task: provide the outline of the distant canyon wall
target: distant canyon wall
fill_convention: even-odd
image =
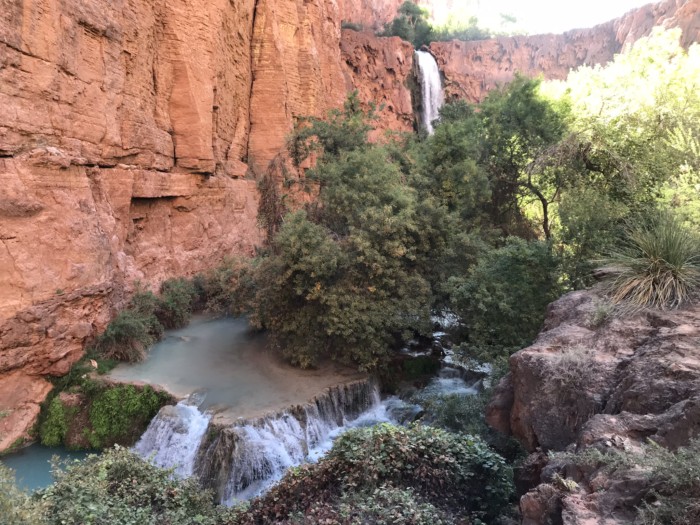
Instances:
[[[286,139],[299,117],[322,114],[341,105],[349,91],[357,90],[363,103],[378,102],[378,131],[412,131],[414,123],[412,92],[413,49],[399,38],[377,38],[373,34],[341,29],[341,21],[359,19],[374,27],[393,17],[400,1],[321,0],[0,0],[0,415],[0,451],[25,434],[39,412],[38,404],[51,388],[45,377],[64,374],[82,355],[85,344],[101,331],[138,281],[155,288],[167,277],[193,274],[214,266],[225,256],[250,256],[263,239],[257,224],[257,178],[285,148]],[[613,24],[611,29],[555,36],[462,43],[434,44],[431,48],[443,70],[449,94],[476,100],[494,85],[508,80],[516,69],[558,77],[586,60],[607,61],[626,41],[645,33],[660,18],[698,33],[698,1],[670,2]]]
[[[698,40],[700,33],[700,0],[664,0],[658,3],[651,3],[628,13],[617,19],[588,29],[579,29],[556,35],[552,34],[508,37],[468,42],[455,41],[430,44],[430,50],[436,58],[444,76],[447,99],[461,98],[474,102],[482,100],[489,91],[512,80],[516,72],[529,76],[543,75],[546,79],[564,79],[570,70],[585,65],[605,64],[639,38],[650,35],[652,27],[681,28],[683,32],[682,43],[685,47]],[[367,31],[378,30],[395,17],[402,0],[360,0],[354,1],[346,0],[341,6],[341,17],[346,21],[361,24]],[[420,0],[416,1],[430,12],[439,4],[440,8],[450,7],[454,0]]]
[[[493,89],[513,81],[516,72],[531,77],[541,75],[547,79],[565,79],[571,70],[584,65],[605,64],[637,40],[650,34],[653,27],[681,28],[683,32],[681,43],[686,47],[697,41],[700,34],[700,0],[666,0],[657,4],[649,4],[629,13],[622,17],[589,29],[574,30],[558,35],[552,34],[509,37],[478,41],[464,42],[456,41],[431,43],[430,48],[444,76],[446,99],[465,99],[471,102],[480,101]]]

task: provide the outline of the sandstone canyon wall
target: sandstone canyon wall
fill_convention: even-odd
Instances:
[[[37,404],[50,388],[43,376],[64,374],[82,353],[84,343],[107,323],[126,286],[136,279],[155,284],[169,276],[186,274],[212,266],[226,253],[250,254],[260,237],[256,224],[256,181],[244,179],[249,125],[253,1],[123,1],[95,2],[43,0],[1,0],[0,15],[0,410],[6,411],[0,421],[0,451],[22,436],[38,411]]]

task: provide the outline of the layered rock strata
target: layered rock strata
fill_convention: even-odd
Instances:
[[[377,119],[374,123],[377,129],[373,137],[377,139],[386,131],[409,132],[413,130],[415,119],[412,96],[414,50],[412,45],[396,37],[377,38],[370,34],[351,30],[343,30],[340,45],[346,91],[357,91],[360,100],[375,104],[375,114]]]
[[[388,100],[381,124],[390,129],[410,129],[410,94],[402,87],[411,65],[411,47],[397,39],[368,40],[357,46],[351,33],[341,51],[340,9],[335,0],[246,0],[242,2],[184,0],[180,2],[55,2],[51,0],[3,1],[0,8],[0,383],[14,393],[0,398],[0,450],[25,437],[50,386],[44,376],[63,375],[80,356],[86,343],[102,330],[137,280],[154,289],[167,277],[192,274],[216,265],[226,255],[250,255],[263,238],[256,221],[258,195],[254,178],[285,148],[286,138],[299,116],[323,115],[329,108],[341,106],[348,89],[358,87],[363,97]]]
[[[597,470],[582,471],[570,463],[553,461],[542,453],[574,448],[581,453],[591,447],[606,451],[635,451],[648,439],[672,449],[687,445],[691,439],[700,435],[700,306],[672,312],[649,311],[630,316],[604,315],[609,310],[604,300],[593,291],[569,293],[550,306],[543,330],[533,345],[513,355],[510,360],[510,374],[500,383],[488,411],[488,421],[498,430],[515,436],[532,454],[523,471],[523,490],[534,488],[520,499],[525,524],[543,524],[552,519],[565,524],[594,523],[619,524],[632,522],[645,485],[644,477],[633,473],[621,473],[622,477],[608,476]],[[577,483],[557,487],[556,482],[568,476]]]

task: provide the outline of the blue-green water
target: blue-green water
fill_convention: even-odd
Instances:
[[[32,491],[45,488],[53,482],[50,461],[53,456],[57,456],[63,459],[83,459],[89,453],[76,451],[70,451],[60,448],[51,448],[36,444],[20,451],[0,458],[0,462],[14,470],[16,475],[17,485],[21,488],[28,491]]]

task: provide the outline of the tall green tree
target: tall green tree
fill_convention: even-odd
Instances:
[[[363,369],[377,368],[387,361],[392,347],[422,327],[427,330],[433,297],[427,273],[433,257],[439,257],[446,244],[445,216],[440,207],[419,201],[417,191],[397,160],[398,151],[366,142],[366,116],[350,99],[343,113],[333,113],[327,121],[309,121],[291,141],[298,152],[310,151],[309,144],[319,151],[318,163],[306,176],[318,192],[317,198],[303,210],[289,215],[271,244],[269,254],[261,260],[255,271],[256,284],[252,303],[255,321],[270,329],[273,341],[292,362],[305,367],[313,366],[325,356],[356,364]]]

